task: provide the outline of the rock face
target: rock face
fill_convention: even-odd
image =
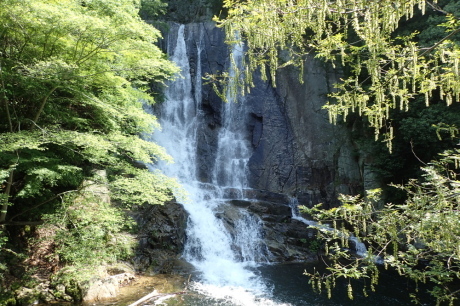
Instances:
[[[335,205],[338,193],[354,194],[362,191],[364,182],[362,166],[358,157],[358,153],[346,127],[339,125],[335,126],[329,123],[327,113],[322,107],[326,101],[326,96],[338,79],[338,74],[312,57],[306,61],[302,85],[298,80],[298,71],[293,67],[278,71],[276,87],[255,77],[255,88],[238,103],[245,103],[248,109],[245,129],[252,146],[253,153],[249,161],[249,183],[252,188],[296,196],[301,204],[309,206],[322,202],[327,205]],[[224,41],[224,33],[212,23],[192,23],[185,26],[185,33],[192,76],[192,92],[200,91],[202,99],[200,110],[206,123],[198,131],[199,178],[204,182],[209,182],[215,160],[218,132],[222,124],[222,101],[205,81],[201,88],[194,88],[196,79],[204,75],[222,72],[229,67],[229,48]],[[176,37],[169,35],[168,44],[170,49],[174,48]],[[176,33],[177,24],[172,24],[170,33]]]
[[[182,23],[187,23],[204,21],[211,20],[214,15],[218,15],[222,8],[222,1],[216,0],[169,0],[167,3],[166,19],[170,21],[174,21]]]
[[[155,273],[171,273],[183,249],[185,241],[185,234],[187,215],[182,205],[174,202],[161,205],[147,205],[138,209],[133,217],[137,222],[139,228],[138,239],[139,243],[134,260],[135,268],[142,271],[150,270]]]
[[[335,126],[329,123],[327,113],[322,108],[326,101],[326,94],[331,91],[333,83],[337,81],[338,75],[311,57],[306,60],[303,85],[298,82],[298,72],[293,68],[278,71],[276,89],[259,80],[247,101],[252,109],[251,123],[254,153],[249,162],[251,186],[256,188],[295,195],[303,205],[309,206],[320,202],[330,205],[335,204],[338,193],[355,194],[362,188],[362,180],[359,170],[358,160],[355,156],[355,150],[348,131],[342,126]]]

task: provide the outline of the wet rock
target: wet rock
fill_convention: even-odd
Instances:
[[[291,219],[284,223],[280,223],[264,222],[264,239],[266,244],[272,255],[271,261],[277,262],[300,261],[313,261],[317,260],[317,253],[318,249],[313,247],[316,235],[316,231],[307,227],[308,226],[294,219]]]
[[[217,209],[216,216],[223,221],[223,224],[232,237],[236,236],[235,235],[235,227],[238,223],[238,219],[239,220],[243,217],[242,210],[237,206],[228,205],[222,204]]]
[[[251,206],[252,202],[247,200],[234,199],[227,202],[230,203],[230,204],[239,207],[247,207]]]
[[[270,202],[278,204],[283,204],[285,205],[289,203],[290,199],[288,195],[280,193],[272,192],[267,190],[249,189],[245,189],[244,192],[244,197],[249,199],[253,199],[261,201]]]
[[[181,254],[183,250],[186,237],[185,234],[187,218],[187,214],[182,205],[175,202],[170,202],[163,205],[146,205],[138,209],[133,216],[137,222],[139,230],[138,237],[139,242],[134,259],[135,270],[148,271],[159,273],[169,273],[171,269],[168,267],[171,259],[177,259]]]
[[[244,198],[248,198],[245,193],[245,190],[241,190],[240,188],[236,188],[227,187],[223,188],[223,198],[228,199],[235,199]]]
[[[245,195],[250,195],[254,198],[244,200],[236,199],[228,201],[219,206],[216,210],[216,214],[232,237],[235,237],[241,219],[248,215],[261,220],[260,224],[261,228],[260,236],[262,245],[254,246],[259,249],[268,260],[274,262],[305,261],[313,261],[317,260],[318,244],[316,237],[316,230],[308,228],[308,226],[302,222],[292,218],[291,206],[287,205],[289,198],[285,195],[257,190],[245,190]],[[236,253],[240,252],[241,246],[237,243],[232,247]],[[271,199],[278,202],[265,201],[266,199]],[[228,205],[229,202],[234,205]]]
[[[291,209],[288,205],[279,204],[271,202],[263,201],[255,201],[257,202],[252,202],[248,209],[253,212],[263,215],[273,215],[278,222],[282,222],[288,218],[292,216]]]

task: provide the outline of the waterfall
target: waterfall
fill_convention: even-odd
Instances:
[[[245,126],[245,108],[244,97],[236,95],[232,90],[235,86],[237,71],[242,70],[243,45],[238,44],[233,46],[230,56],[231,65],[229,70],[230,82],[226,95],[227,103],[224,103],[223,110],[223,127],[219,133],[218,144],[218,151],[213,176],[213,183],[222,186],[238,187],[241,190],[247,186],[246,166],[250,156],[249,144],[242,130]]]
[[[291,197],[289,203],[289,205],[291,209],[292,219],[298,220],[299,221],[307,225],[315,225],[318,224],[314,221],[303,218],[300,214],[298,206],[299,204],[298,199],[294,197]]]
[[[266,294],[269,288],[262,282],[253,269],[256,263],[264,260],[263,248],[260,230],[260,219],[241,208],[233,207],[239,217],[231,234],[221,218],[215,216],[229,208],[224,196],[226,189],[241,190],[235,194],[242,195],[242,189],[247,187],[246,176],[246,164],[251,154],[246,136],[240,131],[244,129],[245,120],[244,103],[231,100],[225,104],[222,113],[222,126],[220,131],[215,164],[211,179],[208,183],[199,182],[197,175],[198,162],[197,151],[197,136],[200,124],[204,124],[201,109],[201,61],[203,29],[201,28],[194,50],[196,66],[194,79],[190,65],[184,25],[175,26],[171,28],[168,44],[168,55],[181,69],[180,77],[169,83],[165,93],[165,98],[158,115],[163,130],[154,134],[153,140],[165,148],[174,159],[174,164],[165,164],[161,163],[157,166],[166,174],[179,180],[188,194],[188,200],[183,204],[189,215],[186,232],[187,238],[183,258],[195,266],[200,275],[195,285],[195,290],[216,296],[220,299],[231,300],[231,305],[270,305],[268,301],[256,296],[260,293]],[[243,52],[235,49],[233,62],[237,63]],[[177,34],[173,32],[177,27]]]
[[[358,238],[354,236],[350,236],[348,239],[354,244],[354,250],[357,256],[358,255],[360,257],[366,257],[367,255],[367,248],[364,243],[361,242]]]
[[[299,212],[298,205],[299,204],[297,198],[294,197],[290,199],[289,206],[291,207],[292,219],[300,221],[307,225],[312,226],[318,226],[318,223],[312,220],[309,220],[302,217]],[[360,257],[367,257],[367,249],[366,245],[359,240],[356,236],[351,235],[347,238],[353,244],[354,248],[353,252]],[[344,236],[344,234],[335,230],[327,225],[320,225],[324,230],[332,232],[333,231],[337,231],[337,236]]]

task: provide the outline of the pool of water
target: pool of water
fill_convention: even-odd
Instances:
[[[371,305],[375,306],[380,305],[384,306],[393,305],[413,305],[409,294],[415,292],[416,288],[415,284],[389,271],[381,270],[380,280],[375,292],[368,292],[368,298],[363,295],[363,281],[353,281],[353,300],[347,299],[347,282],[338,282],[330,300],[325,293],[319,294],[313,291],[308,281],[308,277],[303,275],[304,270],[312,271],[314,265],[318,270],[318,264],[288,264],[265,265],[255,269],[256,274],[265,282],[267,291],[262,292],[248,291],[243,288],[233,287],[215,287],[202,284],[198,282],[192,283],[190,290],[185,294],[165,297],[161,300],[157,300],[156,305],[153,301],[148,305],[189,306],[212,306],[216,305],[223,306],[275,306],[346,305]],[[422,305],[435,305],[435,303],[426,292],[426,288],[419,287],[419,293],[422,297]]]
[[[182,276],[174,275],[159,275],[152,277],[139,277],[133,285],[121,289],[117,298],[95,303],[74,304],[70,303],[55,303],[54,306],[71,306],[75,305],[84,306],[128,306],[154,290],[161,292],[160,297],[138,304],[143,306],[154,305],[179,306],[337,306],[341,305],[364,306],[390,306],[413,305],[409,294],[417,291],[414,283],[397,275],[397,273],[381,269],[380,280],[375,292],[368,292],[368,298],[362,293],[363,281],[353,281],[353,301],[347,298],[347,282],[337,282],[337,286],[332,292],[332,296],[330,300],[325,293],[319,294],[313,291],[308,281],[308,277],[303,275],[304,270],[310,271],[323,268],[319,263],[311,264],[294,263],[292,264],[284,264],[264,265],[252,269],[258,280],[263,282],[265,286],[259,290],[250,290],[240,287],[206,285],[200,282],[200,274]],[[421,305],[437,305],[427,292],[427,287],[419,286],[418,294],[421,298]]]
[[[415,292],[416,288],[414,283],[407,280],[390,271],[382,270],[380,276],[378,285],[375,292],[368,292],[368,297],[365,297],[363,291],[363,281],[352,281],[354,299],[350,300],[347,296],[347,287],[348,281],[337,282],[336,288],[333,289],[331,299],[328,299],[326,293],[320,294],[313,291],[308,281],[308,277],[303,275],[304,270],[313,272],[313,264],[285,264],[283,265],[264,266],[260,268],[263,277],[267,282],[271,282],[273,287],[272,294],[279,302],[286,303],[290,305],[367,305],[411,305],[411,299],[408,293]],[[428,294],[422,294],[427,306],[435,303],[429,298]],[[316,268],[322,269],[316,264]],[[420,287],[420,291],[425,290]]]

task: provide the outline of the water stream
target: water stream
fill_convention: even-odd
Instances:
[[[251,153],[240,127],[244,124],[244,103],[237,103],[230,96],[222,111],[222,126],[219,133],[217,153],[211,183],[200,183],[197,174],[197,135],[199,124],[203,124],[203,115],[200,109],[201,97],[200,93],[201,77],[192,77],[185,41],[184,26],[180,24],[176,35],[170,35],[177,41],[169,41],[167,46],[175,46],[168,51],[169,56],[181,69],[181,77],[169,84],[165,94],[166,99],[162,106],[159,114],[162,131],[155,134],[154,139],[159,145],[163,146],[174,159],[175,164],[160,164],[160,168],[165,174],[177,178],[188,192],[188,200],[183,204],[189,215],[187,227],[187,240],[183,257],[197,269],[199,276],[192,286],[195,290],[222,301],[227,301],[233,305],[257,305],[262,297],[269,295],[270,288],[264,284],[255,271],[259,262],[264,261],[263,245],[260,233],[260,220],[242,209],[237,212],[240,216],[231,235],[222,220],[215,215],[226,207],[225,190],[232,189],[232,197],[241,196],[243,188],[247,187],[246,176],[246,165]],[[202,47],[201,41],[196,41],[197,66],[200,67]],[[242,51],[233,49],[234,63],[238,63]],[[270,305],[266,298],[259,305]],[[198,89],[192,94],[192,87]]]
[[[291,208],[292,218],[301,222],[308,226],[318,226],[318,223],[312,220],[309,220],[301,216],[298,208],[299,204],[297,198],[294,197],[290,199],[289,205]],[[361,242],[358,238],[351,234],[351,235],[346,238],[353,244],[349,247],[353,247],[353,251],[357,256],[362,257],[367,257],[367,248],[365,244]],[[323,223],[320,227],[327,231],[331,232],[336,231],[338,236],[345,235],[339,232],[328,225]],[[379,258],[375,260],[381,260]]]

